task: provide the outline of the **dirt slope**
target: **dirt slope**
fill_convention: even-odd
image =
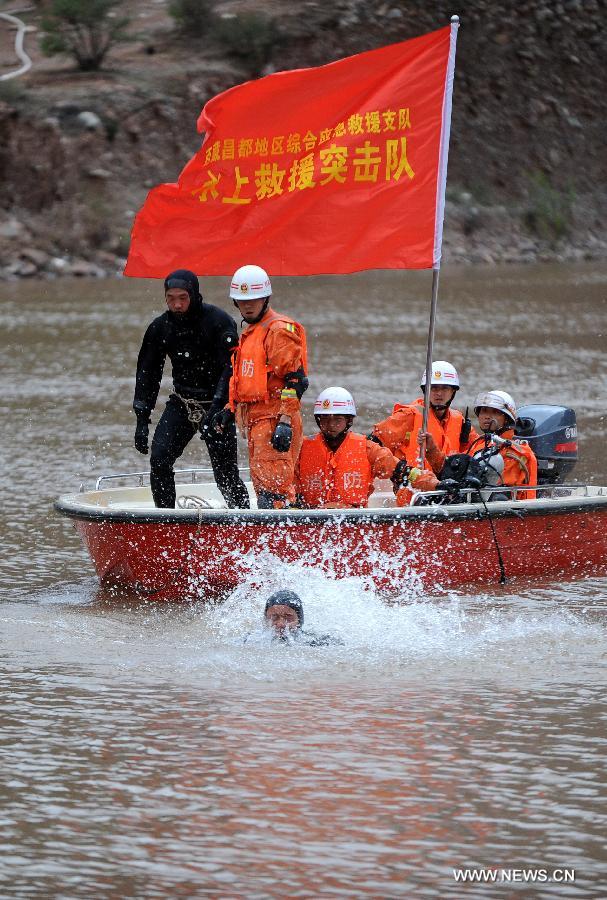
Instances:
[[[454,99],[445,246],[446,260],[480,262],[607,257],[602,221],[607,207],[607,158],[605,142],[607,122],[605,0],[506,0],[498,5],[484,0],[469,0],[459,8],[439,2],[380,0],[338,0],[334,2],[217,2],[216,14],[231,15],[264,10],[276,25],[263,71],[324,63],[345,55],[411,37],[446,24],[454,11],[461,17]],[[200,143],[194,127],[201,106],[211,95],[260,72],[246,57],[230,55],[211,35],[188,41],[177,34],[165,0],[124,2],[131,17],[132,41],[115,47],[101,73],[77,73],[68,59],[41,56],[36,30],[26,36],[26,47],[34,67],[22,78],[0,82],[0,278],[62,274],[100,274],[117,272],[127,251],[132,217],[153,184],[174,179]],[[0,75],[18,66],[14,52],[14,30],[0,19]],[[0,3],[0,11],[14,12],[35,29],[40,24],[39,4],[19,13],[18,3]]]

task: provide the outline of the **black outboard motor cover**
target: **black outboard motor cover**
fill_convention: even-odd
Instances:
[[[468,454],[458,453],[446,457],[444,464],[438,476],[440,480],[453,480],[462,483],[469,473],[472,458]],[[477,476],[478,472],[474,471],[473,475]]]
[[[538,484],[552,484],[564,480],[564,476],[572,471],[578,459],[578,450],[576,416],[573,409],[554,405],[528,405],[519,408],[515,431],[515,436],[526,440],[536,456],[538,465]]]
[[[440,481],[453,481],[464,487],[484,487],[492,485],[502,484],[501,476],[504,468],[503,461],[497,449],[493,446],[483,452],[482,445],[480,451],[472,457],[467,454],[454,454],[447,457],[439,474]]]

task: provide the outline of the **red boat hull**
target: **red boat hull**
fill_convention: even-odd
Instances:
[[[330,577],[368,576],[379,590],[393,593],[414,582],[428,589],[498,582],[500,575],[498,555],[489,520],[480,511],[459,515],[415,517],[374,516],[370,517],[331,516],[324,519],[243,517],[234,514],[218,521],[117,521],[109,518],[77,519],[76,524],[102,582],[126,586],[155,599],[214,596],[230,590],[244,579],[254,577],[258,561],[270,554],[277,559],[318,569]],[[607,573],[607,504],[550,511],[508,509],[492,518],[507,577],[574,577]]]

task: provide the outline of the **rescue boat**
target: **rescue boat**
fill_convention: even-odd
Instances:
[[[585,484],[562,484],[562,477],[571,471],[577,457],[577,435],[574,412],[560,407],[537,406],[521,408],[519,426],[538,456],[540,477],[535,499],[517,499],[517,488],[499,489],[501,500],[491,499],[496,495],[463,488],[456,502],[445,503],[440,491],[417,495],[410,507],[397,508],[390,483],[378,483],[366,509],[228,510],[207,469],[186,469],[176,472],[177,504],[175,509],[154,508],[146,473],[116,474],[99,477],[94,490],[61,496],[54,505],[58,511],[73,520],[103,584],[121,586],[153,599],[214,598],[228,593],[244,579],[254,577],[261,557],[314,568],[333,578],[366,577],[384,594],[400,593],[413,583],[429,591],[522,578],[569,578],[607,573],[607,487]]]

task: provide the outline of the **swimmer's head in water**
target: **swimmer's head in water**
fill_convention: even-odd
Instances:
[[[298,595],[289,590],[282,590],[274,593],[267,599],[264,612],[265,621],[277,634],[282,635],[297,631],[303,624],[304,616],[302,604]]]

